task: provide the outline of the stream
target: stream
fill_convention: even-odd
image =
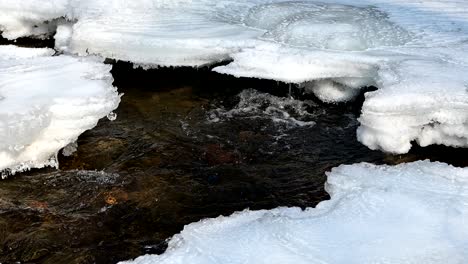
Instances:
[[[48,169],[34,170],[12,176],[0,182],[0,263],[114,263],[148,253],[161,254],[166,248],[166,239],[181,231],[184,225],[209,217],[228,215],[243,209],[269,209],[281,206],[313,207],[318,203],[329,198],[324,189],[325,172],[338,165],[365,162],[380,164],[394,164],[423,159],[438,160],[458,166],[468,166],[468,150],[434,146],[425,148],[415,147],[409,154],[394,156],[370,150],[355,139],[362,98],[347,104],[324,104],[293,86],[272,81],[233,77],[212,72],[209,68],[162,68],[150,70],[135,69],[130,63],[107,61],[113,64],[114,84],[123,96],[114,121],[104,119],[93,129],[80,135],[75,152],[68,156],[59,155],[60,170]]]

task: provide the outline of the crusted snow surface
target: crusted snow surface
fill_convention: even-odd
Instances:
[[[40,168],[46,166],[58,166],[55,157],[58,151],[76,140],[81,133],[94,127],[100,118],[104,117],[118,106],[120,98],[116,90],[112,85],[112,78],[109,72],[110,66],[102,64],[98,58],[78,58],[67,56],[51,56],[55,51],[48,49],[36,49],[20,48],[12,46],[0,46],[0,171],[14,173],[33,168]]]
[[[331,196],[331,200],[322,202],[315,208],[309,208],[303,211],[298,208],[279,208],[271,210],[252,211],[246,210],[229,216],[203,220],[186,226],[181,233],[174,236],[169,242],[169,247],[163,255],[146,255],[125,263],[144,264],[148,263],[171,264],[263,263],[267,264],[294,263],[338,263],[361,264],[379,263],[384,264],[419,263],[433,264],[437,263],[458,264],[468,263],[468,168],[457,168],[441,163],[432,163],[428,161],[420,161],[396,166],[378,166],[365,163],[353,165],[343,165],[333,169],[328,175],[326,187]]]
[[[145,67],[170,66],[198,66],[231,59],[232,63],[214,68],[217,72],[239,76],[265,78],[300,84],[325,102],[343,102],[353,99],[364,86],[376,86],[379,90],[368,95],[362,110],[358,139],[370,148],[395,153],[406,153],[414,141],[423,146],[438,144],[459,147],[468,147],[468,73],[468,0],[330,0],[317,1],[257,0],[139,0],[135,1],[115,0],[74,0],[34,1],[0,0],[0,28],[8,38],[26,35],[40,35],[47,31],[45,21],[58,23],[56,38],[58,50],[82,55],[96,54],[106,57],[134,62]],[[62,21],[61,17],[74,22],[72,26]]]

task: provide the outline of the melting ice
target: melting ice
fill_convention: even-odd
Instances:
[[[12,46],[0,46],[0,171],[7,170],[9,174],[33,168],[40,168],[46,166],[57,166],[56,156],[58,151],[71,143],[75,142],[80,134],[96,125],[99,119],[104,117],[118,106],[120,98],[116,90],[112,85],[112,77],[109,72],[111,67],[103,64],[95,58],[76,58],[68,56],[51,56],[55,51],[48,49],[36,49],[20,48]]]
[[[270,264],[291,263],[340,263],[359,264],[382,263],[389,264],[416,263],[439,264],[437,263],[458,264],[466,263],[468,257],[468,169],[457,168],[441,163],[431,163],[429,160],[395,166],[377,166],[369,164],[343,165],[334,169],[329,173],[326,188],[331,196],[331,200],[322,202],[315,208],[309,208],[303,211],[298,208],[279,208],[271,210],[252,211],[246,210],[229,216],[203,220],[186,226],[182,232],[174,236],[169,242],[169,247],[163,255],[147,255],[125,263],[191,264],[246,263]]]

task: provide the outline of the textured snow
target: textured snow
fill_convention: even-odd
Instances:
[[[76,140],[81,133],[94,127],[100,118],[104,117],[118,106],[120,98],[116,90],[112,85],[112,78],[109,72],[111,66],[105,65],[95,58],[76,58],[68,56],[51,56],[55,51],[48,49],[36,49],[20,48],[12,46],[0,46],[0,171],[7,171],[11,173],[19,172],[32,168],[40,168],[46,166],[57,166],[56,155],[58,151]]]
[[[271,210],[252,211],[246,210],[229,216],[203,220],[186,226],[181,233],[174,236],[169,242],[169,247],[163,255],[146,255],[125,263],[144,264],[148,263],[171,264],[263,263],[267,264],[282,263],[339,263],[358,264],[383,263],[387,264],[418,263],[433,264],[437,263],[458,264],[468,263],[468,168],[457,168],[441,163],[432,163],[428,161],[420,161],[396,166],[378,166],[365,163],[353,165],[343,165],[333,169],[328,175],[326,187],[331,196],[331,200],[322,202],[315,208],[309,208],[303,211],[298,208],[279,208]]]
[[[96,54],[105,57],[129,61],[145,67],[170,66],[198,66],[233,59],[228,65],[216,67],[215,71],[236,76],[264,78],[299,84],[325,102],[342,102],[352,100],[364,86],[376,86],[378,90],[367,95],[362,111],[358,139],[370,148],[395,153],[404,153],[410,150],[413,140],[422,146],[437,144],[459,147],[468,146],[468,10],[468,0],[324,0],[319,2],[310,0],[297,1],[275,0],[190,0],[140,0],[136,1],[114,0],[57,0],[45,2],[36,0],[0,0],[0,28],[8,38],[29,35],[55,34],[50,28],[57,24],[56,45],[58,50],[81,55]],[[64,22],[63,17],[74,23]]]

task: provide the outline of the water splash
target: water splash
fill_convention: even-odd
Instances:
[[[227,121],[234,118],[267,119],[271,119],[278,125],[282,126],[287,129],[298,127],[311,126],[315,125],[315,114],[311,111],[315,104],[310,101],[303,101],[297,100],[291,97],[278,97],[267,93],[263,93],[253,89],[245,89],[238,96],[239,100],[238,104],[233,108],[229,110],[223,108],[219,108],[209,112],[208,119],[211,122],[218,122]]]

